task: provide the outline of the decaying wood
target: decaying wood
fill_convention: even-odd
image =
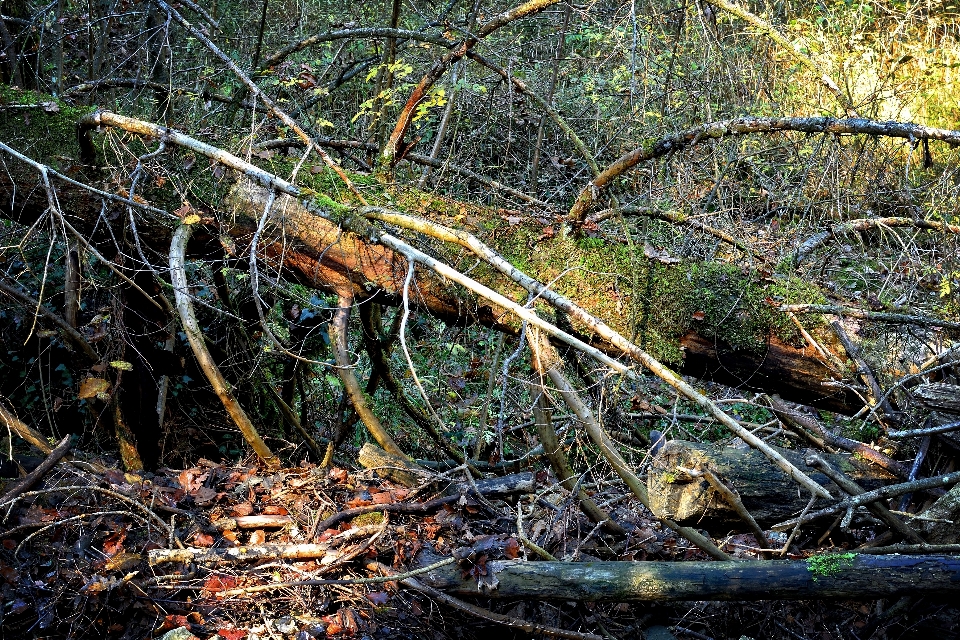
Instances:
[[[823,517],[837,514],[852,508],[860,507],[875,502],[917,491],[939,487],[951,487],[960,481],[960,472],[953,472],[936,476],[893,485],[889,485],[855,496],[849,497],[832,506],[807,514],[802,517],[775,524],[772,528],[779,530],[787,530],[803,522],[808,522]]]
[[[852,496],[861,495],[867,491],[841,471],[835,467],[821,455],[811,452],[806,455],[805,460],[808,465],[821,471],[837,484],[843,491]],[[903,522],[884,505],[878,502],[867,505],[868,510],[886,523],[895,532],[904,538],[914,543],[924,544],[925,540],[915,531]]]
[[[960,485],[956,485],[949,491],[938,499],[935,503],[922,513],[922,519],[915,521],[914,526],[924,532],[931,544],[953,544],[960,543]]]
[[[658,602],[693,600],[784,600],[875,599],[907,594],[947,595],[960,593],[960,557],[931,555],[925,556],[836,554],[813,557],[805,561],[681,562],[537,562],[491,561],[486,566],[496,579],[497,588],[481,593],[475,579],[465,579],[460,569],[447,567],[427,574],[421,581],[439,590],[463,596],[584,601],[635,601]]]
[[[788,425],[802,434],[809,433],[820,440],[829,447],[847,451],[878,466],[896,476],[904,479],[909,476],[909,470],[906,466],[875,449],[855,440],[836,435],[824,426],[809,412],[804,411],[799,407],[790,405],[776,396],[771,396],[770,405],[775,415]]]
[[[928,383],[920,385],[911,391],[912,395],[927,408],[936,411],[954,414],[960,414],[960,385],[956,385],[944,383]]]
[[[420,475],[424,471],[407,458],[389,453],[371,443],[366,443],[361,449],[358,455],[358,462],[365,468],[375,470],[378,475],[408,487],[414,487],[421,484]]]
[[[752,449],[725,447],[674,440],[665,444],[652,461],[648,471],[648,484],[651,510],[658,516],[672,519],[682,524],[703,528],[718,536],[733,530],[743,530],[744,524],[736,511],[711,485],[705,477],[684,473],[683,469],[700,470],[708,469],[735,488],[744,506],[761,525],[768,526],[802,510],[810,496],[798,491],[790,477],[774,466],[760,453]],[[861,479],[864,474],[841,456],[831,456],[830,460]],[[834,492],[838,489],[824,474],[812,473],[811,478]],[[796,464],[804,464],[802,456],[789,450],[778,449],[779,453]]]

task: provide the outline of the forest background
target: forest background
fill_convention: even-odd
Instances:
[[[618,484],[639,499],[654,429],[670,438],[711,442],[731,437],[790,445],[778,421],[777,402],[802,402],[838,434],[910,463],[917,447],[890,444],[887,432],[927,426],[929,413],[910,391],[919,383],[954,383],[954,347],[960,316],[957,150],[960,8],[945,2],[730,3],[725,0],[491,4],[480,2],[252,2],[5,0],[0,11],[0,147],[3,218],[0,228],[0,393],[8,453],[23,447],[18,428],[46,452],[69,433],[79,457],[138,473],[193,466],[199,458],[239,464],[351,466],[369,442],[421,471],[464,467],[477,476],[535,464],[564,480],[562,466],[595,488]],[[551,432],[562,439],[565,460],[541,459]],[[804,472],[775,460],[801,487],[818,492]],[[568,412],[556,431],[543,425],[549,411]]]

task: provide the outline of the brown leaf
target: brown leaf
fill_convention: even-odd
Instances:
[[[705,312],[701,310],[699,310],[692,314],[692,319],[697,321],[701,321],[705,319]]]
[[[94,378],[90,377],[85,379],[81,383],[78,395],[78,399],[89,399],[108,392],[110,388],[110,382],[101,378]]]
[[[103,543],[103,551],[108,556],[113,556],[119,553],[123,550],[123,542],[125,541],[127,534],[126,528],[121,528],[121,529],[108,536]]]
[[[504,555],[509,559],[515,559],[519,557],[519,544],[516,538],[512,537],[505,542],[504,549]]]
[[[388,492],[380,492],[371,495],[374,504],[390,504],[394,502],[392,495]]]
[[[242,640],[247,637],[248,633],[246,630],[238,629],[218,629],[217,634],[225,640]]]
[[[194,540],[194,544],[199,547],[212,547],[214,543],[214,538],[210,535],[199,531]]]
[[[265,543],[265,530],[259,529],[252,532],[249,539],[249,545],[259,545]]]
[[[244,502],[233,506],[231,509],[231,515],[236,516],[245,516],[253,514],[254,509],[253,505],[248,502]]]
[[[193,494],[195,502],[198,506],[207,506],[216,500],[218,494],[216,490],[206,487],[199,487]]]
[[[380,606],[384,605],[389,601],[389,595],[385,592],[371,592],[367,594],[367,598],[375,605]]]
[[[267,515],[288,515],[289,513],[287,509],[281,506],[273,505],[269,505],[263,508],[262,514]]]

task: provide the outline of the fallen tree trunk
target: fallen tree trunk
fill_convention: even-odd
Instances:
[[[716,536],[746,529],[738,513],[710,484],[702,475],[691,475],[688,471],[712,471],[737,491],[745,507],[759,524],[768,526],[788,518],[802,510],[809,500],[809,495],[798,491],[790,477],[769,462],[765,456],[753,449],[724,447],[674,440],[665,444],[651,463],[648,473],[648,486],[651,510],[660,517],[669,518],[681,524],[705,529]],[[826,455],[830,462],[872,489],[881,485],[879,474],[872,474],[852,465],[847,456]],[[810,471],[809,476],[835,496],[843,494],[825,474]],[[803,456],[791,451],[778,448],[778,452],[799,468],[804,468]]]
[[[855,399],[836,395],[820,384],[829,373],[811,353],[797,347],[796,336],[779,336],[765,300],[765,286],[759,276],[713,265],[661,265],[641,254],[627,259],[623,247],[613,244],[582,246],[561,234],[543,234],[543,223],[536,218],[512,217],[502,210],[455,202],[402,187],[392,198],[397,206],[448,226],[466,227],[476,232],[509,262],[528,262],[532,250],[541,258],[530,275],[574,300],[592,300],[588,311],[625,336],[636,332],[622,306],[635,306],[631,296],[649,297],[650,316],[641,319],[650,354],[666,364],[683,365],[684,373],[731,370],[744,372],[739,377],[761,388],[810,402],[811,394],[824,400],[819,406],[843,412],[855,412],[861,405]],[[358,228],[355,210],[307,187],[302,193],[316,193],[316,208],[327,210],[328,221],[284,195],[277,202],[282,211],[270,224],[257,251],[262,260],[306,285],[362,299],[373,294],[386,304],[399,304],[408,260],[396,251],[344,229]],[[105,199],[110,207],[131,207],[147,213],[138,224],[139,241],[151,250],[164,250],[171,234],[160,209],[87,187],[56,172],[50,174],[61,202],[85,231],[95,228]],[[199,250],[247,255],[268,191],[240,181],[226,204],[238,215],[203,220],[210,233],[197,232]],[[417,272],[417,304],[448,322],[477,322],[506,329],[502,310],[473,294],[458,289],[422,269]],[[44,190],[35,188],[38,170],[15,163],[12,171],[0,176],[0,202],[9,217],[29,225],[43,215],[48,205]],[[183,138],[182,134],[113,114],[85,117],[85,132],[102,120],[148,137]],[[646,292],[626,292],[616,301],[605,294],[612,278],[628,278],[635,269],[656,286]],[[60,145],[36,156],[53,167],[62,167],[71,150]],[[469,269],[473,260],[437,245],[432,248],[456,268]],[[493,290],[510,292],[514,285],[501,275],[484,273],[484,283]],[[699,289],[724,290],[713,305],[701,309],[702,297],[686,295]],[[617,266],[613,274],[568,268],[575,264]],[[51,119],[62,130],[64,114],[35,114],[33,124]],[[200,142],[209,157],[221,161],[230,154]],[[24,147],[27,143],[11,123],[10,139]],[[618,350],[597,338],[592,343],[613,354]],[[575,328],[584,337],[592,330],[575,319]],[[113,216],[120,232],[127,215]],[[766,369],[755,376],[755,362],[764,363]],[[732,344],[730,351],[716,348],[722,344]],[[90,173],[86,181],[103,180]]]
[[[465,579],[458,567],[446,567],[429,572],[420,580],[436,589],[461,596],[588,601],[638,601],[657,602],[701,600],[790,600],[869,599],[908,595],[931,595],[946,596],[960,593],[960,557],[944,556],[860,555],[851,553],[815,556],[804,561],[676,562],[539,562],[489,561],[486,569],[494,575],[495,589],[480,593],[475,579]]]

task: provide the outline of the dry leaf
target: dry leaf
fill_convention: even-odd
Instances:
[[[110,388],[110,384],[107,380],[99,378],[87,378],[82,381],[78,395],[78,399],[89,399],[108,392]]]
[[[259,545],[265,543],[265,533],[263,529],[259,529],[252,532],[250,536],[249,543],[251,545]]]

